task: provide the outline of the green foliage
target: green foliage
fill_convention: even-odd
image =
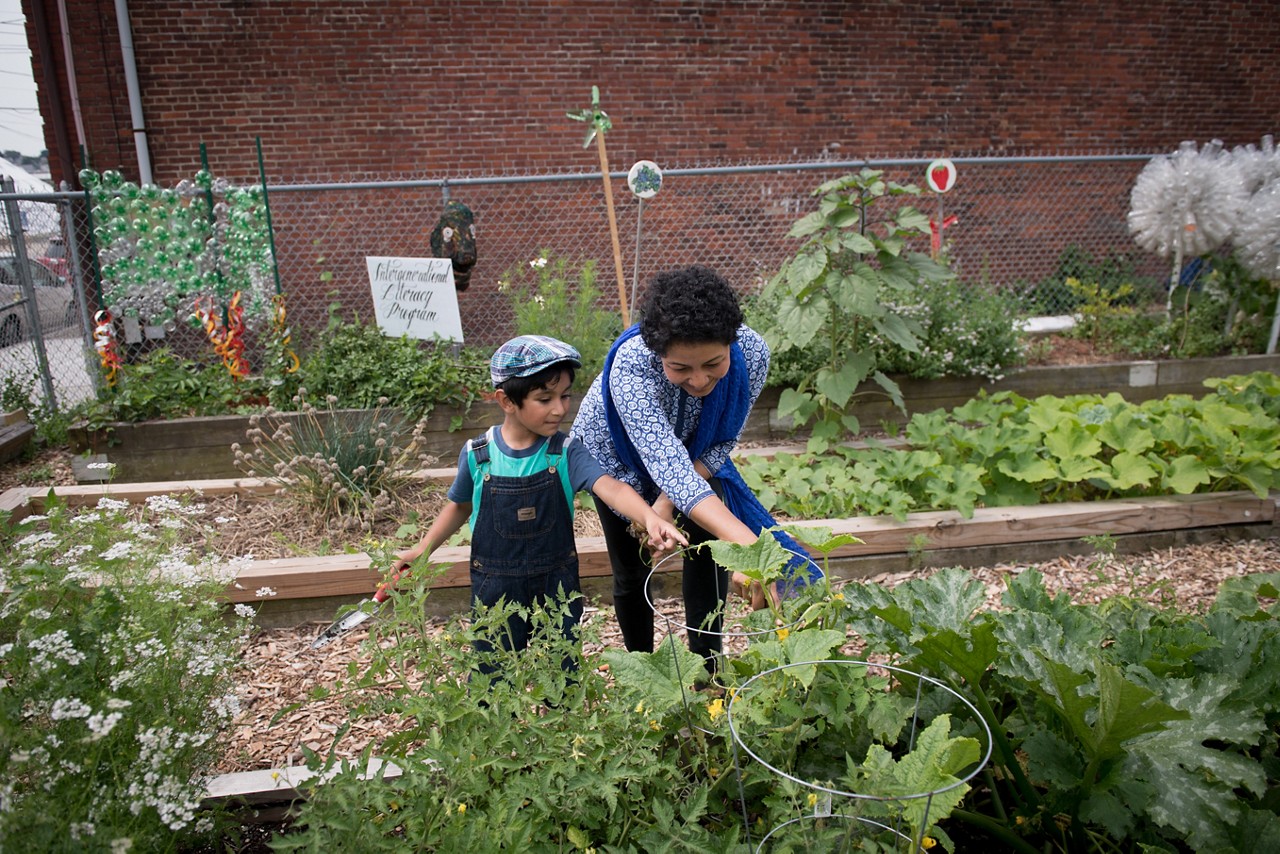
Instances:
[[[1055,315],[1075,313],[1085,299],[1085,295],[1069,287],[1068,280],[1092,283],[1103,289],[1114,293],[1123,285],[1129,285],[1129,291],[1120,304],[1135,307],[1162,303],[1161,289],[1164,283],[1153,278],[1138,275],[1136,257],[1126,253],[1113,253],[1099,258],[1078,244],[1070,244],[1061,252],[1055,270],[1039,282],[1019,287],[1017,292],[1027,314],[1036,315]]]
[[[1262,852],[1280,844],[1280,818],[1262,800],[1280,772],[1270,757],[1276,750],[1280,676],[1261,663],[1280,650],[1280,627],[1273,602],[1278,574],[1228,583],[1207,615],[1199,616],[1162,611],[1128,598],[1111,599],[1101,607],[1072,604],[1064,594],[1050,598],[1036,570],[1014,576],[1000,611],[981,611],[982,585],[958,568],[887,589],[874,584],[845,587],[853,628],[868,644],[868,653],[944,679],[974,702],[996,739],[987,790],[974,794],[957,817],[986,829],[1006,850],[1067,851],[1209,850]]]
[[[1133,309],[1122,302],[1134,293],[1133,286],[1127,282],[1119,284],[1113,288],[1096,282],[1084,282],[1072,276],[1066,280],[1065,284],[1076,299],[1075,313],[1078,321],[1072,332],[1073,336],[1097,342],[1103,330],[1105,321],[1112,316],[1127,316],[1134,314]]]
[[[596,659],[556,631],[565,604],[556,601],[530,615],[539,638],[524,653],[492,653],[502,677],[492,681],[480,674],[481,657],[469,646],[477,634],[502,624],[512,609],[501,605],[467,620],[453,620],[438,641],[431,641],[423,606],[434,572],[419,569],[394,594],[394,614],[376,623],[368,646],[374,663],[336,689],[350,698],[354,720],[366,709],[399,713],[405,726],[377,751],[406,772],[396,780],[361,780],[368,759],[332,765],[338,775],[310,793],[300,817],[300,830],[276,841],[279,850],[315,850],[356,839],[361,850],[559,850],[730,851],[793,818],[814,812],[814,790],[797,788],[758,763],[747,763],[740,790],[728,725],[730,703],[761,749],[787,755],[785,766],[847,786],[882,785],[891,803],[868,806],[863,815],[888,819],[896,794],[945,782],[976,764],[971,736],[954,732],[956,714],[929,710],[917,726],[918,748],[910,748],[915,689],[838,653],[845,641],[843,605],[823,582],[775,605],[776,611],[732,615],[725,627],[752,637],[747,653],[729,662],[721,678],[734,693],[696,690],[704,661],[671,635],[652,654],[608,650]],[[785,575],[786,551],[716,545],[729,567],[772,578]],[[879,834],[867,834],[849,850],[900,851]],[[779,665],[788,665],[788,678],[762,677],[746,698],[736,690]],[[373,683],[393,688],[390,696],[378,700],[361,689]],[[831,549],[848,540],[813,531],[810,536]],[[858,770],[858,761],[869,754],[882,774]],[[947,810],[935,802],[928,823],[934,827]],[[745,789],[751,825],[743,828],[741,794]],[[587,623],[585,642],[597,646],[596,628]],[[840,630],[822,628],[827,616],[841,620]],[[578,666],[568,674],[559,665],[566,656]],[[896,824],[919,837],[926,828]],[[844,660],[844,665],[817,665],[828,657]],[[925,821],[908,808],[908,821]],[[327,763],[314,755],[317,771]],[[799,734],[799,749],[787,748]]]
[[[1273,375],[1262,373],[1210,382],[1222,391],[1197,399],[1179,395],[1132,405],[1116,394],[1025,399],[1008,392],[982,396],[954,410],[914,414],[903,433],[910,447],[835,448],[826,454],[778,454],[774,458],[754,457],[740,464],[742,475],[766,506],[795,518],[837,518],[858,515],[891,515],[899,519],[914,511],[953,509],[969,517],[975,507],[1248,489],[1263,498],[1280,484],[1280,419],[1270,395],[1277,382]]]
[[[818,208],[795,223],[788,236],[805,239],[795,256],[786,261],[767,285],[760,300],[772,309],[775,320],[759,329],[778,356],[819,342],[823,360],[806,372],[780,398],[779,415],[793,418],[798,427],[812,423],[810,449],[822,450],[860,428],[856,416],[846,413],[860,383],[870,377],[901,406],[901,395],[896,384],[880,370],[872,353],[862,349],[864,336],[874,334],[909,351],[919,351],[920,327],[897,308],[911,302],[920,281],[946,281],[952,274],[923,254],[907,250],[907,240],[928,234],[928,218],[908,205],[884,213],[883,199],[919,194],[919,187],[882,181],[881,172],[868,169],[827,182],[813,192],[819,199]]]
[[[215,737],[238,713],[233,674],[252,610],[242,605],[231,620],[218,602],[235,574],[176,545],[179,529],[190,528],[189,508],[167,496],[151,497],[142,508],[105,497],[93,508],[76,512],[49,494],[44,513],[0,530],[0,547],[11,557],[0,576],[0,779],[0,848],[31,851],[124,850],[147,851],[193,850],[200,834],[212,828],[214,816],[202,811],[203,779],[222,752]]]
[[[609,348],[622,329],[619,315],[596,307],[600,299],[594,260],[581,261],[571,264],[567,258],[552,258],[548,250],[543,250],[538,257],[523,265],[516,265],[504,274],[498,288],[509,296],[515,317],[516,335],[535,334],[549,336],[567,342],[579,350],[583,363],[576,385],[585,389],[601,371]],[[569,283],[576,272],[577,282]]]
[[[264,388],[260,381],[252,379],[239,380],[231,376],[220,360],[193,360],[180,357],[163,346],[135,362],[123,364],[118,371],[116,385],[100,389],[97,399],[78,408],[77,413],[93,430],[113,421],[134,422],[188,417],[232,414],[245,405],[251,405],[263,398]]]
[[[1016,300],[1008,294],[976,284],[944,279],[919,283],[915,300],[899,308],[902,316],[920,326],[919,350],[912,350],[872,332],[868,334],[867,347],[876,354],[877,365],[886,373],[918,379],[978,376],[993,380],[1001,380],[1008,369],[1023,364],[1021,336],[1017,326]]]
[[[399,492],[413,482],[412,470],[427,460],[417,454],[427,419],[419,420],[408,439],[404,438],[403,416],[398,410],[389,410],[384,397],[372,409],[338,410],[336,396],[327,397],[325,410],[318,409],[306,399],[307,389],[301,389],[293,401],[293,413],[268,412],[251,416],[247,437],[253,449],[246,451],[238,443],[232,446],[237,466],[249,475],[277,481],[284,495],[305,509],[341,526],[371,529],[373,522],[396,511]]]
[[[340,408],[374,408],[384,397],[390,406],[401,409],[412,419],[427,414],[435,404],[453,405],[465,409],[489,389],[488,368],[489,354],[466,349],[456,352],[448,342],[421,342],[407,337],[393,338],[385,336],[376,324],[344,321],[335,305],[330,311],[329,324],[317,342],[303,359],[299,379],[312,396],[335,399],[334,405]],[[289,401],[273,399],[273,405],[282,409]]]
[[[866,328],[855,349],[873,354],[876,365],[886,374],[917,379],[980,376],[995,380],[1001,378],[1008,369],[1024,363],[1025,357],[1016,323],[1019,311],[1015,297],[982,285],[949,280],[921,281],[912,300],[897,307],[903,316],[920,327],[919,348],[913,351]],[[772,357],[768,382],[771,387],[792,388],[823,367],[828,342],[816,339],[805,347],[793,347]],[[772,297],[758,295],[743,301],[748,324],[757,329],[767,329],[776,323],[778,307]]]

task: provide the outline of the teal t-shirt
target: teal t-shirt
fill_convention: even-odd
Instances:
[[[526,449],[514,450],[507,446],[498,427],[491,427],[487,432],[489,440],[489,473],[494,476],[520,478],[546,471],[549,465],[549,440],[545,438]],[[564,488],[571,519],[575,510],[573,496],[580,491],[589,491],[605,472],[580,441],[566,438],[557,470]],[[478,516],[482,478],[478,476],[476,460],[471,452],[472,441],[468,441],[460,451],[456,477],[447,494],[448,499],[460,504],[471,503],[472,509],[469,521],[473,530]]]

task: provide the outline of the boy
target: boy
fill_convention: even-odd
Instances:
[[[392,577],[424,554],[429,554],[467,522],[471,523],[470,571],[473,607],[495,605],[501,598],[530,608],[553,596],[575,597],[561,627],[564,637],[576,640],[582,613],[577,555],[573,531],[574,494],[586,489],[613,509],[638,523],[647,533],[651,548],[660,553],[688,543],[676,527],[658,516],[633,488],[606,474],[582,445],[559,430],[570,401],[569,390],[582,361],[576,348],[546,336],[524,335],[504,343],[491,357],[491,377],[504,418],[502,424],[467,442],[460,453],[456,478],[448,493],[449,501],[417,545],[398,553]],[[529,640],[529,622],[513,614],[500,641],[506,650],[525,650]],[[482,653],[491,650],[490,641],[478,641],[475,648]]]

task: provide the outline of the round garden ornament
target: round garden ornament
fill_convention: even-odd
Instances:
[[[663,179],[662,171],[657,164],[649,160],[639,160],[630,169],[627,176],[628,185],[634,195],[641,200],[649,199],[655,196],[661,188]]]
[[[940,158],[932,161],[926,169],[926,181],[930,189],[937,193],[946,193],[955,186],[957,171],[955,165],[950,159]]]

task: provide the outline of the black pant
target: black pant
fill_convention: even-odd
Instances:
[[[626,648],[630,651],[652,652],[654,644],[654,613],[646,599],[644,586],[651,564],[648,553],[634,537],[627,533],[628,522],[617,515],[603,502],[595,499],[613,572],[613,595],[615,610]],[[728,591],[729,573],[716,565],[708,548],[686,554],[683,566],[683,594],[690,650],[704,656],[712,673],[716,672],[716,659],[721,649],[722,614]],[[676,521],[685,532],[691,545],[717,539],[687,518],[678,515]]]

